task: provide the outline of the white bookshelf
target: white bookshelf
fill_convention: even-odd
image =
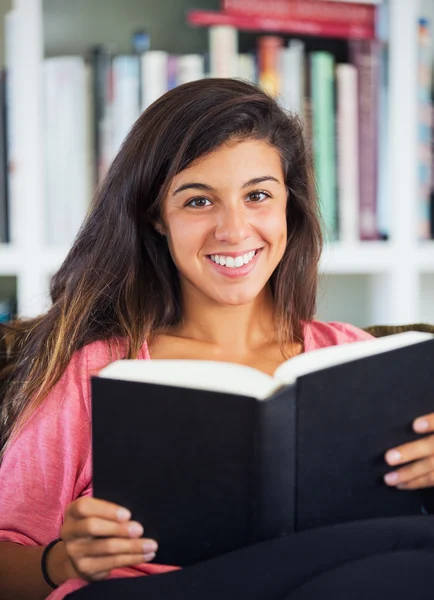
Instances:
[[[342,319],[339,311],[361,304],[352,321],[360,325],[409,323],[427,319],[434,323],[434,302],[429,303],[434,290],[434,242],[418,243],[416,236],[417,167],[416,52],[417,18],[423,14],[425,0],[390,0],[390,150],[391,193],[393,200],[393,216],[390,242],[370,242],[345,245],[337,243],[326,248],[321,260],[322,285],[319,306],[319,317]],[[69,248],[49,248],[43,242],[44,193],[43,186],[43,157],[41,151],[42,113],[41,106],[41,66],[43,58],[43,0],[14,0],[13,6],[16,13],[17,37],[21,42],[14,56],[16,71],[16,95],[19,99],[14,107],[14,126],[16,133],[17,174],[15,178],[17,205],[11,207],[13,244],[0,246],[0,276],[17,276],[18,314],[32,317],[48,307],[48,283],[51,274],[56,272]]]

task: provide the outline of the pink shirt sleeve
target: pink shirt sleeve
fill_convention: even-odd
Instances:
[[[0,467],[0,542],[13,542],[28,546],[42,546],[59,537],[67,505],[79,497],[92,494],[90,376],[118,357],[111,354],[105,342],[96,342],[85,347],[74,355],[60,380],[27,422],[15,440],[9,446]],[[152,563],[145,563],[134,569],[119,569],[112,571],[111,577],[124,577],[166,572],[175,568]],[[68,581],[50,594],[49,600],[60,600],[69,593],[88,583],[80,579],[74,579]],[[149,358],[146,345],[138,358]]]
[[[345,344],[358,341],[373,339],[372,335],[357,327],[348,323],[334,322],[312,321],[305,323],[304,328],[304,340],[306,352],[329,346]]]
[[[0,541],[10,541],[28,545],[45,545],[58,536],[61,527],[66,506],[77,497],[90,493],[91,474],[90,463],[90,393],[87,375],[87,352],[85,348],[75,354],[60,380],[27,422],[19,435],[7,449],[0,470]]]

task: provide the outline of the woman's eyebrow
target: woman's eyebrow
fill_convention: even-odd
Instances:
[[[216,190],[211,186],[203,183],[195,182],[189,182],[184,184],[179,187],[173,192],[173,196],[187,189],[196,189],[204,191],[209,191],[213,192]],[[270,175],[263,176],[251,179],[242,185],[242,189],[243,189],[252,185],[256,185],[265,181],[273,181],[279,184],[281,183],[278,179]]]
[[[182,185],[173,192],[173,196],[187,189],[193,188],[205,191],[215,191],[213,187],[206,184],[195,182],[189,182]]]
[[[255,178],[254,178],[248,181],[244,184],[243,184],[242,188],[244,188],[248,187],[252,185],[256,185],[265,181],[273,181],[279,184],[281,183],[278,179],[270,175],[267,175]]]

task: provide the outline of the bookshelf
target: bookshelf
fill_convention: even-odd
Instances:
[[[360,326],[382,323],[406,323],[424,320],[434,322],[434,241],[418,242],[416,234],[416,205],[408,200],[417,197],[417,107],[416,90],[417,38],[416,23],[419,16],[430,16],[431,2],[424,0],[389,0],[390,4],[390,65],[389,156],[391,177],[390,188],[393,205],[390,242],[331,243],[325,250],[321,262],[321,280],[318,314],[320,318],[349,320]],[[17,49],[13,58],[16,69],[16,97],[21,98],[14,106],[15,142],[19,163],[13,185],[20,191],[15,197],[20,199],[11,208],[12,243],[0,245],[0,299],[2,278],[16,277],[18,314],[32,317],[48,307],[48,284],[50,276],[60,266],[68,247],[49,247],[44,243],[43,228],[44,202],[43,157],[41,152],[42,118],[40,69],[46,50],[44,35],[43,0],[12,0],[16,19]],[[204,44],[206,28],[192,32],[196,45]],[[204,8],[216,10],[218,2],[210,0]],[[199,3],[187,3],[184,8],[192,8]]]

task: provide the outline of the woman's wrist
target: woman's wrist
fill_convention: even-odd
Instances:
[[[78,576],[66,552],[65,542],[61,541],[54,546],[49,551],[46,558],[46,567],[48,575],[51,580],[55,585],[59,586],[70,579],[77,578]]]

